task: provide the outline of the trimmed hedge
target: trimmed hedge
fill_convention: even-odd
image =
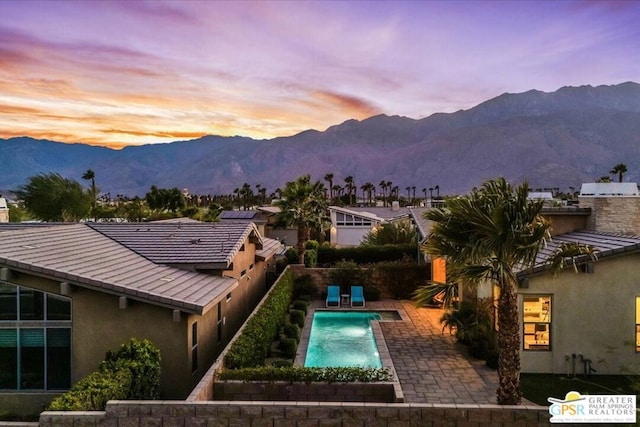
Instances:
[[[261,381],[272,382],[277,381],[300,382],[308,383],[315,382],[326,382],[330,383],[339,382],[385,382],[393,380],[393,376],[387,368],[338,367],[324,368],[312,368],[296,366],[286,367],[263,366],[263,367],[241,369],[235,370],[224,370],[217,375],[220,380]]]
[[[287,312],[291,300],[293,288],[293,273],[289,270],[281,275],[280,280],[275,284],[265,300],[256,313],[248,319],[242,332],[233,343],[224,358],[225,367],[229,369],[238,369],[263,365],[272,343],[277,336],[283,319]]]
[[[401,245],[365,246],[339,248],[325,247],[318,248],[317,263],[320,266],[331,266],[342,260],[350,260],[355,262],[360,265],[389,261],[397,261],[409,258],[417,262],[420,252],[417,244],[405,244]]]
[[[119,350],[114,353],[109,351],[105,359],[100,365],[98,369],[77,383],[66,393],[53,400],[49,406],[49,410],[60,411],[99,411],[104,410],[108,400],[151,400],[159,398],[160,374],[160,351],[148,340],[131,339],[129,343],[122,345]]]
[[[301,310],[290,309],[289,313],[290,323],[297,324],[301,329],[304,325],[305,321],[305,312]]]

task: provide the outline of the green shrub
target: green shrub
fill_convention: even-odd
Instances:
[[[272,366],[274,367],[281,368],[286,368],[291,367],[293,366],[293,362],[290,360],[276,360],[272,362]]]
[[[289,270],[282,275],[256,313],[247,320],[242,333],[232,344],[224,359],[225,367],[232,369],[236,369],[263,365],[273,341],[277,336],[281,324],[288,310],[293,289],[293,273]]]
[[[305,252],[305,267],[310,268],[315,268],[317,265],[318,254],[316,249],[307,249]]]
[[[54,411],[103,411],[108,400],[124,400],[128,394],[129,388],[132,384],[132,373],[127,369],[122,369],[117,371],[103,370],[95,371],[77,383],[67,392],[52,401],[48,409]]]
[[[316,250],[318,249],[320,245],[318,241],[316,240],[308,240],[305,244],[305,249],[308,250]]]
[[[379,263],[374,266],[376,275],[382,289],[396,299],[412,299],[414,292],[421,286],[423,286],[430,277],[430,270],[427,264],[416,264],[406,260],[402,262],[387,262]]]
[[[143,340],[131,339],[129,343],[124,344],[115,352],[109,351],[97,370],[78,382],[66,393],[53,400],[49,407],[50,410],[65,411],[95,411],[104,410],[107,400],[151,400],[159,398],[160,374],[160,352],[149,340]]]
[[[126,399],[135,400],[153,400],[159,398],[159,392],[161,372],[161,363],[160,351],[148,340],[143,340],[131,339],[129,343],[121,345],[120,349],[115,352],[108,351],[105,360],[102,364],[104,369],[112,370],[127,369],[131,372],[133,378],[131,387]]]
[[[298,324],[292,323],[291,323],[284,325],[283,332],[286,337],[295,339],[297,343],[298,342],[300,341],[301,331],[300,326],[299,328]]]
[[[304,326],[306,314],[302,311],[293,309],[289,311],[289,316],[291,323],[296,324],[301,328]]]
[[[292,308],[296,310],[300,310],[304,312],[306,316],[308,309],[308,302],[303,300],[294,300],[292,304]]]
[[[280,349],[283,353],[285,357],[290,358],[295,358],[296,354],[297,346],[297,342],[295,338],[282,337],[280,341]]]
[[[341,293],[350,293],[351,290],[351,286],[357,285],[365,287],[368,285],[369,279],[369,271],[365,268],[361,268],[353,261],[347,261],[343,260],[335,264],[334,268],[330,269],[329,274],[329,279],[331,284],[335,284],[341,286]]]
[[[291,247],[285,251],[285,256],[288,263],[289,264],[297,264],[299,260],[298,253],[298,252],[295,248]]]
[[[308,295],[313,297],[318,295],[318,290],[312,276],[308,274],[305,274],[295,278],[294,282],[293,291],[293,299],[300,299],[300,295]]]
[[[342,260],[349,260],[354,262],[358,265],[368,265],[373,263],[395,261],[400,261],[404,259],[410,259],[416,262],[421,255],[417,243],[410,244],[377,246],[365,246],[338,248],[322,246],[318,248],[318,265],[328,267],[333,266]]]
[[[326,368],[310,368],[297,366],[285,367],[264,366],[266,367],[251,368],[234,370],[224,370],[219,373],[219,380],[262,381],[271,382],[280,381],[310,383],[313,382],[326,382],[330,383],[339,382],[387,382],[393,380],[393,376],[389,370],[385,368],[338,367]]]

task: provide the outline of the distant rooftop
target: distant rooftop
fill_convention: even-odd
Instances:
[[[581,197],[588,196],[586,197],[617,196],[640,196],[637,183],[627,182],[620,183],[618,182],[612,182],[610,183],[583,183],[581,188],[580,195]]]

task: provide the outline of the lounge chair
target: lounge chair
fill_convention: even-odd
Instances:
[[[352,286],[351,289],[351,307],[357,306],[360,307],[365,307],[365,301],[363,293],[363,287],[361,286]]]
[[[326,307],[334,306],[339,307],[340,305],[340,286],[336,285],[329,285],[327,289]]]

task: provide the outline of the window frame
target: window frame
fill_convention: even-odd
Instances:
[[[523,294],[522,309],[522,351],[531,352],[552,351],[552,334],[553,312],[553,294]],[[535,311],[531,309],[527,310],[525,306],[527,303],[540,305],[540,311]],[[537,316],[538,319],[526,321],[527,313],[531,313],[529,317]],[[527,337],[533,336],[533,344],[535,348],[531,347],[531,343],[527,341]],[[546,340],[537,337],[543,337],[543,334],[547,334]],[[543,340],[543,344],[538,342]],[[547,302],[543,301],[546,297]],[[537,301],[532,301],[537,298]]]

